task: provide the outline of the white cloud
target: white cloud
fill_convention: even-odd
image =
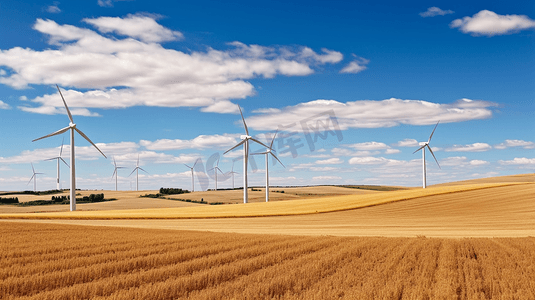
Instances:
[[[471,160],[469,163],[470,165],[475,166],[486,165],[490,163],[488,161],[480,160]]]
[[[499,144],[494,146],[494,148],[499,149],[504,149],[514,147],[521,147],[525,149],[534,149],[535,147],[535,143],[530,141],[518,140],[505,140],[505,142]]]
[[[363,71],[367,69],[366,65],[370,62],[367,59],[353,55],[356,59],[352,61],[345,67],[339,72],[342,73],[351,73],[355,74]]]
[[[430,17],[439,16],[437,15],[443,16],[448,14],[452,14],[455,12],[451,10],[443,10],[437,7],[429,7],[427,10],[427,11],[419,13],[420,16],[423,17]]]
[[[247,125],[258,130],[269,130],[289,124],[297,123],[291,130],[303,131],[300,124],[301,120],[314,119],[325,121],[325,112],[333,111],[336,119],[341,130],[352,128],[376,128],[397,126],[401,124],[420,125],[435,125],[439,120],[443,123],[458,122],[477,119],[484,119],[493,116],[490,107],[496,106],[496,104],[484,101],[476,100],[462,99],[450,104],[441,104],[418,100],[405,100],[392,98],[383,101],[365,100],[342,103],[334,100],[317,100],[286,107],[273,112],[269,109],[262,110],[260,114],[247,118]]]
[[[419,146],[419,142],[417,140],[413,139],[405,139],[401,141],[400,141],[393,145],[400,147],[417,147]]]
[[[64,92],[70,108],[123,108],[135,106],[186,107],[198,107],[207,112],[228,113],[237,111],[229,100],[246,98],[255,94],[255,87],[247,80],[260,77],[272,78],[278,75],[291,76],[304,76],[314,73],[313,66],[339,62],[343,56],[337,51],[322,49],[322,53],[317,53],[307,47],[290,46],[268,47],[232,42],[225,51],[208,48],[204,51],[185,52],[164,48],[159,42],[183,38],[180,33],[161,26],[151,16],[131,15],[124,18],[103,17],[83,20],[102,32],[70,25],[61,25],[51,20],[37,19],[33,29],[47,36],[51,47],[40,50],[17,47],[0,51],[0,67],[9,68],[9,72],[3,71],[0,75],[0,83],[19,89],[27,88],[31,85],[56,85],[72,87]],[[28,103],[38,107],[23,107],[25,111],[40,113],[54,113],[63,106],[60,96],[56,93],[36,97]],[[86,111],[83,115],[95,115]]]
[[[342,164],[344,161],[338,158],[329,158],[331,159],[322,160],[318,160],[314,163],[319,164]]]
[[[60,13],[61,11],[61,9],[59,7],[59,2],[55,1],[54,0],[54,4],[47,7],[46,10],[47,12],[52,13]]]
[[[97,3],[99,6],[104,7],[113,7],[113,3],[115,2],[128,1],[132,1],[130,0],[98,0]]]
[[[385,154],[396,154],[402,152],[398,149],[394,149],[390,148],[390,149],[385,150]]]
[[[331,151],[332,155],[337,156],[361,156],[359,157],[365,156],[369,156],[377,154],[379,154],[379,152],[377,151],[371,152],[373,151],[354,151],[349,149],[343,148],[333,148]]]
[[[184,38],[183,34],[177,31],[173,31],[164,27],[156,22],[155,19],[149,16],[137,15],[129,15],[125,18],[113,17],[102,17],[94,19],[84,19],[83,21],[96,27],[101,33],[114,33],[138,39],[143,42],[152,43],[158,43],[168,41],[180,40]]]
[[[489,36],[510,34],[518,32],[522,30],[535,28],[535,21],[524,15],[499,15],[494,12],[486,10],[482,10],[471,17],[467,16],[461,19],[456,19],[450,23],[450,28],[457,28],[464,33],[469,33],[475,36]]]
[[[492,148],[489,144],[485,143],[473,143],[475,144],[465,145],[455,145],[452,147],[445,149],[446,152],[482,152],[487,151],[492,149]]]
[[[6,103],[0,100],[0,109],[10,109],[10,106]]]
[[[535,165],[535,158],[533,158],[531,159],[523,157],[525,158],[515,158],[512,160],[505,161],[503,160],[499,160],[498,162],[503,165]]]
[[[466,166],[468,163],[467,157],[463,156],[458,156],[454,157],[450,157],[442,159],[441,160],[440,162],[441,166],[445,167],[446,166],[453,166],[455,167]]]
[[[311,179],[314,181],[322,181],[337,180],[341,180],[342,178],[338,176],[316,176]]]
[[[382,164],[387,162],[390,160],[380,157],[381,158],[373,157],[354,157],[349,160],[349,164],[367,165]]]
[[[229,134],[219,135],[201,135],[191,140],[169,139],[162,139],[154,141],[142,140],[140,141],[140,145],[150,150],[170,150],[193,149],[200,149],[215,148],[213,149],[229,148],[237,144],[238,140],[237,139],[238,135],[231,135]]]
[[[348,146],[357,150],[369,151],[372,150],[381,150],[391,148],[384,143],[378,142],[373,141],[371,142],[358,143],[349,145]]]

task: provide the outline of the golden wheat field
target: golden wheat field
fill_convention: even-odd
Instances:
[[[453,239],[415,238],[345,237],[316,237],[273,235],[262,235],[95,227],[9,222],[0,227],[0,299],[275,299],[535,299],[535,238]]]
[[[135,194],[116,194],[119,198],[114,208],[80,206],[86,211],[64,212],[9,211],[7,206],[0,206],[0,299],[535,299],[535,185],[531,174],[438,185],[427,189],[405,189],[393,191],[352,191],[346,188],[301,188],[285,193],[288,198],[268,203],[234,204],[215,206],[178,202],[174,200],[137,198]],[[236,196],[229,193],[219,197],[223,199]]]

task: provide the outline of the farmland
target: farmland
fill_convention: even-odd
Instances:
[[[95,203],[101,208],[83,211],[38,213],[8,212],[9,205],[1,206],[0,225],[0,299],[314,299],[535,299],[535,187],[530,176],[513,176],[440,185],[426,189],[408,189],[392,191],[362,191],[345,188],[299,188],[287,193],[287,199],[272,202],[213,206],[162,199],[143,199],[127,193],[117,200],[116,210],[105,210],[102,203]]]
[[[502,299],[533,299],[535,295],[535,238],[458,239],[351,237],[301,237],[278,235],[263,235],[115,228],[105,228],[65,225],[22,223],[10,222],[1,227],[0,299],[86,299],[90,298],[139,299],[174,299],[178,298],[211,299],[253,298],[258,299],[374,299],[486,299],[502,297]]]

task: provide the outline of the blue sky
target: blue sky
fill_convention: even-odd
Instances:
[[[421,184],[421,153],[412,154],[420,142],[427,140],[435,124],[440,121],[431,143],[441,169],[427,152],[428,184],[484,177],[535,172],[535,135],[532,130],[535,110],[535,6],[529,2],[447,1],[371,1],[364,3],[341,1],[274,1],[258,3],[247,1],[191,1],[183,4],[172,1],[5,1],[0,6],[0,190],[26,190],[32,173],[30,162],[39,173],[37,189],[55,189],[56,164],[45,159],[58,156],[63,136],[57,136],[31,143],[34,139],[69,125],[56,85],[60,86],[78,127],[109,157],[105,159],[81,137],[76,135],[77,187],[85,189],[114,189],[112,157],[125,169],[119,170],[119,190],[135,188],[135,176],[128,176],[140,156],[140,165],[150,174],[140,174],[140,190],[163,187],[191,188],[191,173],[184,165],[202,159],[198,172],[212,168],[218,156],[221,170],[228,173],[234,165],[236,187],[242,184],[241,148],[224,155],[245,134],[237,106],[241,106],[252,135],[267,143],[275,130],[281,130],[273,146],[286,168],[278,164],[269,166],[272,185],[367,184],[417,186]],[[255,156],[249,171],[250,186],[264,184],[264,157]],[[308,141],[302,125],[322,125],[309,132],[316,142]],[[219,177],[218,187],[232,187],[229,174]],[[68,170],[64,165],[61,172],[62,188],[68,188]],[[213,177],[203,187],[214,188]],[[68,146],[62,156],[68,160]],[[263,148],[252,146],[254,152]]]

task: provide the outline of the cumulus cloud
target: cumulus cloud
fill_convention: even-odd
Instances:
[[[441,104],[418,100],[405,100],[393,98],[379,101],[371,100],[363,100],[343,103],[333,100],[317,100],[298,104],[280,109],[262,109],[258,115],[247,118],[247,125],[257,130],[271,130],[278,127],[282,129],[287,128],[291,130],[302,131],[301,121],[310,119],[319,122],[325,122],[325,113],[332,111],[340,129],[344,130],[352,128],[376,128],[397,126],[401,124],[420,125],[427,125],[436,124],[440,119],[441,123],[461,122],[470,120],[490,118],[492,114],[491,108],[497,105],[493,103],[479,100],[462,99],[450,104]],[[294,127],[286,127],[293,123]],[[331,126],[331,130],[336,129]]]
[[[356,60],[351,61],[348,65],[341,70],[340,73],[351,73],[355,74],[363,71],[367,69],[366,65],[370,62],[368,60],[364,58],[360,57],[354,55],[355,59]]]
[[[170,150],[193,149],[222,148],[231,147],[238,143],[237,139],[238,135],[231,135],[229,134],[219,135],[201,135],[191,140],[169,139],[162,139],[154,141],[141,140],[140,145],[150,150]]]
[[[331,159],[322,160],[318,160],[314,163],[319,164],[342,164],[344,161],[338,158],[329,158]]]
[[[181,33],[164,27],[156,22],[153,16],[131,15],[123,18],[102,17],[82,20],[96,28],[96,30],[69,25],[61,25],[52,20],[38,19],[32,28],[47,36],[50,48],[39,50],[17,47],[0,51],[0,67],[5,67],[0,74],[0,83],[19,89],[24,89],[31,85],[53,85],[68,86],[65,96],[71,108],[123,108],[135,106],[186,107],[200,107],[203,111],[220,113],[237,112],[229,100],[245,98],[255,94],[255,87],[247,80],[260,77],[272,78],[278,75],[289,76],[304,76],[314,73],[314,66],[342,61],[343,55],[336,51],[324,49],[319,54],[307,47],[291,46],[269,47],[232,42],[225,51],[209,48],[204,51],[184,52],[164,47],[159,43],[183,38]],[[54,108],[62,108],[61,97],[57,93],[39,96],[29,101],[28,105],[34,104],[39,107],[25,107],[26,111],[38,113],[54,113]]]
[[[499,160],[498,162],[503,165],[535,165],[535,158],[528,158],[522,157],[524,158],[515,158],[512,160]]]
[[[115,17],[102,17],[94,19],[84,19],[83,21],[96,27],[101,33],[116,33],[120,35],[131,37],[147,43],[158,43],[168,41],[180,40],[183,39],[183,34],[177,31],[173,31],[157,23],[155,19],[149,16],[137,15],[129,15],[125,18]]]
[[[10,109],[10,106],[6,103],[0,100],[0,109]]]
[[[367,157],[354,157],[349,160],[349,164],[366,165],[382,164],[388,162],[389,160],[385,158],[379,157],[373,157],[369,156]]]
[[[451,10],[443,10],[437,7],[429,7],[427,10],[427,11],[419,13],[420,16],[422,17],[426,17],[443,16],[448,14],[452,14],[455,12]]]
[[[470,165],[475,166],[486,165],[490,163],[488,161],[480,160],[471,160],[469,163]]]
[[[348,145],[348,146],[357,150],[365,150],[363,151],[369,150],[367,151],[374,150],[382,150],[391,148],[387,145],[381,142],[377,142],[373,141],[371,142],[367,142],[359,143]]]
[[[493,147],[486,143],[473,143],[475,144],[465,145],[454,145],[453,147],[447,148],[444,150],[447,152],[482,152],[487,151],[493,149],[491,148]]]
[[[394,149],[390,148],[385,150],[385,154],[396,154],[402,152],[398,149]]]
[[[487,10],[482,10],[471,17],[467,16],[461,19],[456,19],[450,23],[450,28],[457,28],[464,33],[471,34],[475,36],[490,36],[510,34],[523,30],[535,28],[535,21],[524,15],[499,15],[494,12]]]
[[[505,142],[499,144],[494,146],[494,148],[499,149],[503,149],[515,147],[521,147],[525,149],[534,149],[535,147],[535,143],[530,141],[518,140],[505,140]]]
[[[128,1],[132,1],[130,0],[98,0],[97,3],[99,6],[104,7],[113,7],[113,3],[115,2]]]
[[[419,146],[419,142],[417,140],[413,139],[405,139],[401,141],[400,141],[393,145],[400,147],[417,147]]]

